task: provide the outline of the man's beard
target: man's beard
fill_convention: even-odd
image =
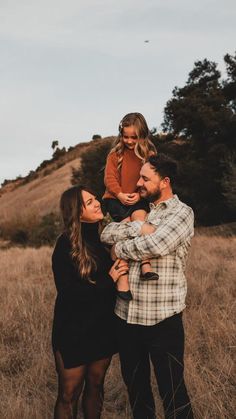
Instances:
[[[160,199],[161,195],[161,192],[159,187],[155,190],[157,191],[149,192],[145,189],[143,189],[144,193],[145,191],[145,195],[143,197],[141,193],[141,197],[145,199],[146,199],[151,202],[154,202]],[[141,187],[140,189],[141,191],[142,189]]]

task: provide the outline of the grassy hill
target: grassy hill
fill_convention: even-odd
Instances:
[[[26,177],[9,181],[0,189],[0,236],[7,238],[11,237],[16,230],[30,230],[39,223],[41,218],[46,215],[52,213],[58,214],[59,210],[59,200],[63,191],[71,185],[72,169],[79,169],[81,153],[91,150],[95,146],[98,141],[104,141],[108,138],[91,141],[87,143],[79,144],[57,158],[53,158],[48,161],[42,162],[40,166]],[[115,137],[107,137],[112,140]]]

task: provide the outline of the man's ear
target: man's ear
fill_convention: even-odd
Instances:
[[[163,188],[169,187],[170,185],[170,178],[169,177],[165,177],[161,180],[162,182]]]

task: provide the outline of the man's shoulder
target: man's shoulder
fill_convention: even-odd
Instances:
[[[176,216],[182,216],[180,217],[184,219],[186,218],[190,218],[194,219],[194,214],[192,208],[185,203],[180,200],[177,195],[174,195],[174,197],[166,201],[164,201],[156,207],[155,206],[151,207],[151,210],[147,218],[147,220],[152,222],[156,224],[156,223],[159,219],[159,222],[163,222]]]
[[[176,196],[176,205],[179,210],[181,210],[187,214],[194,216],[194,213],[192,208],[188,205],[182,201],[177,197],[177,194]]]

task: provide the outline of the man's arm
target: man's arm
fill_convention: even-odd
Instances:
[[[113,222],[107,225],[104,229],[101,234],[101,241],[106,243],[110,245],[112,245],[122,240],[122,241],[136,237],[140,234],[141,234],[141,228],[144,223],[143,221],[135,221],[133,222],[123,222],[119,223]]]
[[[138,261],[143,259],[164,256],[171,253],[183,242],[187,239],[193,237],[193,231],[194,217],[192,209],[189,207],[185,206],[179,208],[179,210],[161,223],[158,226],[157,230],[152,234],[139,236],[135,238],[119,242],[115,246],[114,250],[117,257],[124,259],[130,259]]]

